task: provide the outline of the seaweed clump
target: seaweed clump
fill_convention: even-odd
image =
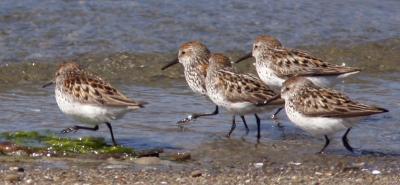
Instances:
[[[19,155],[42,156],[65,156],[86,154],[107,155],[117,155],[127,157],[131,157],[135,156],[135,151],[131,148],[120,146],[110,146],[105,142],[104,138],[92,137],[84,137],[76,139],[74,138],[65,138],[52,134],[43,134],[33,131],[19,131],[17,132],[5,132],[0,134],[0,138],[3,142],[0,143],[0,153],[7,155]]]

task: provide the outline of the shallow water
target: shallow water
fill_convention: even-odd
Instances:
[[[266,33],[274,35],[283,40],[286,45],[313,45],[332,41],[339,42],[354,43],[399,37],[400,29],[399,25],[400,19],[400,2],[396,0],[385,0],[377,1],[373,0],[355,1],[318,1],[308,0],[292,2],[292,0],[274,1],[267,0],[250,2],[241,0],[195,1],[178,0],[174,1],[159,1],[151,0],[131,1],[127,0],[115,1],[107,1],[29,0],[23,1],[4,0],[0,1],[0,63],[12,62],[31,59],[73,56],[80,53],[108,53],[124,51],[131,52],[173,52],[183,42],[194,39],[201,39],[215,51],[242,50],[247,49],[256,35]]]
[[[113,122],[114,131],[120,144],[137,148],[159,148],[184,150],[196,148],[203,143],[222,139],[230,128],[231,116],[224,111],[218,116],[200,119],[187,126],[183,131],[176,126],[176,121],[185,117],[188,113],[197,112],[211,112],[214,107],[206,98],[193,95],[183,81],[176,81],[173,85],[166,87],[160,85],[146,86],[115,84],[130,97],[149,102],[147,107],[138,111],[127,114],[123,119]],[[380,74],[380,79],[366,74],[360,75],[344,84],[340,84],[336,87],[345,92],[355,99],[366,103],[375,104],[389,109],[390,113],[369,117],[351,131],[350,138],[352,145],[365,149],[381,151],[399,152],[400,144],[399,117],[394,115],[400,114],[400,89],[399,80],[400,76],[397,72],[387,74]],[[53,88],[42,89],[39,84],[27,84],[0,93],[2,104],[0,108],[0,129],[6,131],[30,130],[58,132],[64,128],[72,126],[77,123],[60,113],[54,98]],[[284,113],[280,114],[280,119],[285,127],[283,136],[282,130],[274,127],[269,117],[271,113],[264,113],[262,123],[262,142],[267,142],[273,140],[297,140],[294,142],[304,142],[304,140],[313,140],[307,134],[293,126],[287,119]],[[251,142],[255,141],[256,131],[256,125],[253,116],[248,116],[248,122],[251,132],[246,137],[244,127],[238,118],[238,126],[233,135],[234,138],[242,138]],[[76,137],[88,135],[101,136],[109,140],[109,133],[105,126],[101,125],[99,132],[82,131],[66,135],[66,137]],[[343,149],[338,139],[331,149]]]

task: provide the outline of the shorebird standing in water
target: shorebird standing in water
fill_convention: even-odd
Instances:
[[[107,126],[110,132],[113,144],[117,145],[110,122],[123,117],[129,111],[142,108],[145,103],[136,101],[130,99],[114,88],[110,84],[99,77],[81,69],[79,65],[73,62],[68,62],[60,65],[55,75],[55,94],[57,103],[61,111],[67,115],[83,123],[94,125],[94,127],[75,126],[63,130],[62,133],[68,133],[73,131],[77,131],[81,129],[96,131],[99,129],[98,124],[105,123]],[[52,84],[51,83],[42,86],[45,87]]]
[[[230,61],[227,57],[221,54],[212,54],[209,60],[209,64],[205,81],[207,95],[213,102],[219,106],[226,108],[229,112],[233,114],[233,118],[231,130],[228,134],[229,137],[236,125],[235,120],[235,115],[243,115],[254,114],[257,122],[257,138],[260,139],[260,120],[257,114],[258,113],[270,110],[282,105],[284,103],[282,99],[277,98],[273,100],[269,100],[278,95],[259,79],[251,74],[240,74],[233,72]],[[264,105],[264,102],[269,102],[269,105]]]
[[[344,78],[357,73],[361,70],[358,68],[341,66],[328,63],[305,52],[300,50],[286,48],[282,46],[281,42],[277,39],[271,36],[266,35],[262,35],[257,37],[253,45],[252,52],[234,62],[238,63],[248,58],[253,57],[257,60],[255,64],[257,73],[262,81],[276,90],[279,91],[284,81],[293,76],[303,76],[310,80],[316,85],[323,87],[329,87],[334,85]],[[273,119],[280,110],[279,109],[273,116]]]
[[[208,60],[211,54],[209,50],[205,45],[198,41],[191,41],[181,45],[178,54],[178,58],[170,62],[161,69],[164,70],[176,64],[181,63],[184,68],[184,73],[187,83],[194,93],[207,96],[207,93],[205,85],[205,80],[207,73],[207,69],[209,64]],[[179,121],[178,120],[178,124],[184,124],[190,122],[190,121],[200,117],[217,115],[220,112],[217,105],[212,113],[196,113],[192,114],[186,118]],[[240,116],[246,128],[247,132],[249,130],[245,120],[244,116]]]
[[[292,77],[283,83],[281,91],[281,96],[285,101],[285,108],[288,118],[296,125],[306,131],[315,136],[324,136],[325,140],[325,144],[319,153],[323,153],[326,148],[330,144],[329,135],[345,129],[346,131],[342,138],[343,144],[347,150],[353,152],[354,150],[348,142],[347,136],[353,126],[357,124],[359,120],[366,116],[387,112],[388,110],[381,108],[360,103],[352,100],[344,94],[334,90],[317,86],[309,79],[302,77]],[[280,98],[279,95],[274,98]]]

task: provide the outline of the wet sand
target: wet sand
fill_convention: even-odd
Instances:
[[[400,160],[399,156],[379,153],[371,154],[351,154],[342,149],[327,150],[327,154],[321,155],[314,154],[321,146],[321,140],[303,140],[299,142],[295,140],[271,141],[258,144],[240,139],[220,139],[213,142],[203,144],[194,150],[190,151],[191,159],[182,162],[172,161],[161,154],[161,158],[145,157],[137,159],[117,159],[110,157],[106,159],[96,159],[84,157],[80,158],[63,158],[57,157],[29,158],[4,156],[0,157],[0,178],[1,183],[42,184],[153,184],[338,184],[399,184]]]
[[[126,84],[144,84],[148,86],[164,84],[168,80],[169,84],[174,83],[170,80],[183,80],[182,66],[176,66],[162,72],[161,67],[171,60],[176,58],[176,53],[139,53],[117,52],[115,53],[88,53],[66,58],[47,58],[31,60],[26,60],[18,62],[7,62],[0,65],[0,81],[4,86],[0,87],[0,92],[4,87],[14,88],[27,83],[43,83],[51,80],[58,65],[64,61],[74,61],[80,63],[89,70],[99,75],[108,80],[122,82]],[[398,65],[400,54],[400,38],[393,38],[374,42],[369,42],[351,45],[343,43],[327,43],[322,45],[312,46],[296,46],[295,48],[303,49],[324,60],[330,63],[337,64],[341,64],[345,63],[348,66],[353,66],[362,68],[363,72],[371,74],[388,73],[392,73],[400,71],[400,66]],[[255,60],[250,58],[248,62],[243,62],[235,66],[241,71],[246,72],[250,71],[255,72],[252,62]],[[232,61],[244,55],[244,51],[232,51],[226,53]],[[249,47],[247,52],[250,52],[251,47]]]

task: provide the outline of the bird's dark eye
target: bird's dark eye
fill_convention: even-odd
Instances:
[[[289,89],[290,88],[286,87],[282,89],[282,92],[285,92],[289,90]]]
[[[57,71],[55,75],[58,76],[61,74],[58,72]]]
[[[183,55],[187,52],[183,51],[182,50],[181,55]]]
[[[254,49],[257,49],[259,47],[256,45],[255,44]]]

